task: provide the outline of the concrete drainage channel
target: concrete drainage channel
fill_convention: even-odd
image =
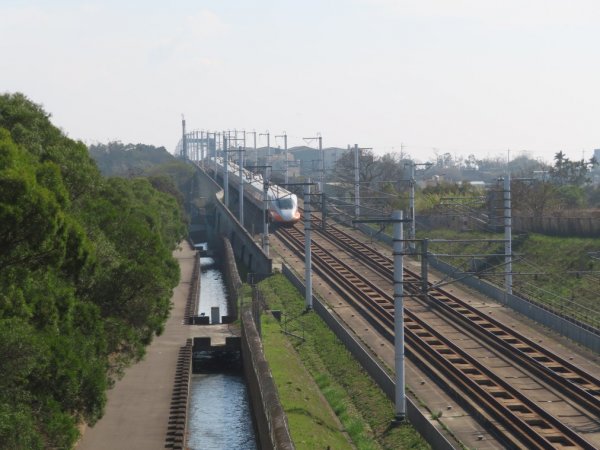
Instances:
[[[196,337],[190,339],[180,348],[177,363],[164,448],[177,449],[198,448],[211,443],[217,435],[218,442],[225,440],[233,442],[239,438],[243,439],[245,445],[251,441],[256,442],[257,437],[254,431],[253,420],[248,402],[249,396],[241,367],[242,356],[239,336],[225,336],[225,345],[211,345],[211,336],[217,336],[217,342],[222,339],[223,334],[231,334],[230,330],[222,327],[209,325],[219,323],[224,324],[232,322],[235,317],[217,315],[212,318],[199,312],[204,304],[204,309],[212,302],[202,303],[201,296],[214,300],[214,290],[220,286],[214,284],[217,269],[207,268],[206,259],[201,261],[198,251],[195,256],[190,287],[184,314],[183,325],[203,325],[207,327],[194,327]],[[219,428],[226,428],[230,434],[232,427],[227,421],[233,416],[237,427],[241,423],[247,423],[243,432],[237,433],[241,436],[229,434],[221,438]],[[199,403],[203,406],[208,403],[215,406],[214,411],[210,409],[199,414]],[[230,411],[221,418],[214,421],[223,411]],[[226,291],[225,286],[221,286],[224,296]],[[240,403],[246,403],[246,407],[239,407]],[[213,291],[204,292],[209,286]],[[207,424],[212,420],[212,424],[206,429]],[[216,397],[211,400],[205,400],[212,396]],[[220,308],[228,309],[226,304]]]

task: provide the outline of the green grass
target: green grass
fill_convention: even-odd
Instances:
[[[278,389],[279,396],[287,416],[292,438],[297,449],[352,449],[351,445],[335,419],[325,400],[321,395],[318,387],[304,367],[300,359],[285,335],[281,333],[279,325],[271,315],[262,317],[263,342],[266,356]]]
[[[286,348],[290,351],[295,350],[307,371],[312,375],[327,400],[339,418],[357,448],[363,450],[380,449],[428,448],[427,444],[409,424],[396,427],[390,426],[394,416],[393,404],[387,398],[319,317],[313,312],[303,315],[304,299],[282,275],[275,275],[259,284],[271,309],[279,309],[293,319],[285,326],[288,332],[306,336],[306,341],[290,336],[287,340],[291,346]],[[273,319],[265,319],[265,326],[271,326]],[[271,360],[267,351],[270,365]]]

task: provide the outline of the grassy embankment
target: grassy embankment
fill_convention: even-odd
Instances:
[[[358,449],[378,449],[429,448],[410,424],[397,427],[389,426],[394,416],[393,405],[315,313],[303,315],[304,299],[282,275],[276,275],[260,283],[260,288],[264,295],[270,309],[280,309],[287,317],[296,318],[288,322],[287,331],[300,336],[304,335],[305,340],[281,333],[281,325],[269,314],[264,314],[262,319],[264,347],[284,408],[287,413],[293,440],[298,449],[333,448],[352,448],[342,445],[341,437],[345,436],[336,430],[340,428],[319,403],[320,394],[315,391],[314,381]],[[309,373],[314,382],[304,376]]]
[[[515,256],[513,263],[513,283],[515,292],[525,294],[534,299],[545,303],[592,324],[600,325],[600,309],[597,302],[597,291],[600,284],[600,261],[589,254],[600,251],[600,238],[556,237],[530,233],[521,237],[513,237],[513,252]],[[489,255],[493,253],[502,254],[504,250],[504,243],[479,243],[430,244],[429,249],[432,253]],[[428,238],[457,239],[503,239],[503,234],[494,234],[479,232],[463,232],[441,229],[426,232]],[[501,286],[503,285],[503,256],[488,257],[489,264],[496,267],[482,274],[483,278]],[[472,266],[474,259],[470,257],[448,258],[441,257],[447,262],[468,271]]]

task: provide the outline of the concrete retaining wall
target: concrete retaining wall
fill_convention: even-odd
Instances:
[[[201,182],[202,193],[211,196],[211,202],[214,206],[214,232],[217,236],[213,237],[223,236],[228,238],[234,253],[237,260],[243,263],[252,273],[269,274],[272,272],[272,261],[263,251],[260,245],[255,242],[252,236],[239,222],[236,216],[229,210],[225,206],[223,202],[224,193],[219,185],[205,172],[201,169],[197,168]],[[218,244],[218,239],[213,239],[213,244]]]
[[[258,273],[271,273],[272,269],[272,260],[265,254],[260,246],[254,241],[252,237],[241,225],[236,218],[225,206],[222,202],[223,192],[219,192],[216,196],[215,206],[215,227],[218,234],[226,237],[230,240],[236,259],[246,265],[251,272]]]
[[[264,450],[291,450],[295,448],[290,435],[286,416],[279,400],[278,393],[267,361],[262,350],[262,344],[259,336],[250,310],[245,308],[242,312],[242,357],[244,374],[249,387],[250,398],[258,433],[260,448]]]
[[[395,398],[395,382],[368,350],[348,331],[344,325],[330,309],[317,298],[313,296],[313,309],[329,327],[361,365],[385,394],[393,402]],[[410,398],[407,398],[407,417],[411,423],[433,448],[444,450],[455,448],[427,417],[423,414]],[[305,292],[304,284],[300,279],[287,265],[282,264],[282,273],[304,296]]]
[[[233,250],[229,239],[225,238],[222,239],[224,276],[228,292],[228,316],[235,320],[238,316],[238,292],[242,285],[242,284],[236,264]]]
[[[248,385],[253,415],[258,432],[259,445],[261,449],[291,450],[295,448],[292,442],[286,416],[279,400],[278,393],[262,348],[262,343],[250,310],[247,308],[241,311],[241,346],[243,371]],[[230,302],[237,305],[239,289],[241,282],[234,258],[232,249],[227,238],[223,238],[224,269],[226,282],[230,291]]]
[[[184,319],[186,324],[190,324],[194,323],[194,319],[198,313],[198,307],[200,288],[200,269],[199,256],[198,252],[194,252],[194,265],[192,273],[192,278],[184,315]]]

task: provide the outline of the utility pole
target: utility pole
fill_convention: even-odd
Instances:
[[[245,153],[246,151],[246,132],[244,129],[243,134],[243,149]]]
[[[284,131],[283,135],[279,135],[275,136],[276,138],[281,137],[285,138],[284,139],[284,143],[285,163],[285,178],[284,178],[286,186],[289,182],[288,173],[288,150],[287,135],[285,131]]]
[[[409,245],[411,252],[414,252],[414,241],[416,238],[416,230],[415,207],[415,187],[416,183],[415,172],[415,168],[418,166],[424,166],[427,168],[431,166],[431,163],[416,164],[413,160],[409,163],[405,163],[404,167],[409,166],[410,168],[410,180],[409,178],[410,187],[409,215],[411,223],[409,235],[410,243]]]
[[[182,115],[182,155],[184,159],[187,159],[187,146],[186,127],[186,123],[183,113]]]
[[[253,147],[255,158],[255,166],[258,166],[258,162],[257,145],[257,135],[256,131],[251,131],[253,132],[247,132],[248,134],[252,134],[253,136]]]
[[[207,169],[209,169],[211,165],[211,160],[210,162],[211,157],[214,158],[213,161],[214,164],[214,159],[216,159],[216,135],[214,132],[212,133],[207,130],[207,153],[206,155],[208,160],[206,165]],[[211,133],[212,135],[212,146],[211,143]]]
[[[405,373],[404,327],[403,262],[404,251],[403,224],[408,220],[403,219],[403,213],[400,209],[392,212],[391,218],[383,219],[364,219],[354,220],[353,223],[393,223],[394,232],[393,235],[394,279],[394,324],[395,378],[395,423],[400,423],[404,421],[406,416]]]
[[[322,145],[322,136],[320,136],[320,133],[317,133],[317,137],[312,137],[302,138],[306,141],[314,140],[318,140],[318,147],[320,158],[320,162],[319,187],[320,193],[324,193],[324,182],[325,164],[324,151]],[[323,197],[321,197],[321,209],[325,208],[323,202]]]
[[[224,174],[225,196],[225,202],[228,209],[229,209],[229,188],[228,184],[229,172],[229,153],[238,152],[241,156],[241,147],[235,148],[236,143],[243,138],[237,138],[237,134],[237,130],[234,130],[232,134],[236,137],[231,137],[232,132],[228,131],[228,137],[224,139],[224,143],[225,142],[223,151],[224,155],[224,166],[226,170]],[[243,186],[242,171],[243,163],[239,167],[239,172],[240,180],[239,191],[243,196]],[[240,206],[242,203],[242,197],[240,197]],[[239,219],[243,219],[242,217],[243,213],[242,212]]]
[[[270,132],[268,131],[265,133],[260,133],[259,136],[266,136],[267,138],[267,152],[266,156],[265,165],[269,165],[270,163]]]
[[[324,151],[322,145],[322,138],[319,134],[318,138],[319,146],[319,151],[321,155],[321,171],[320,176],[321,190],[321,194],[324,194],[325,178],[325,162]],[[323,211],[325,207],[325,199],[323,195],[321,198],[322,202],[321,207]]]
[[[217,160],[218,152],[221,147],[221,133],[215,132],[215,137],[216,143],[215,141],[214,156],[215,177],[215,181],[217,181],[218,176],[217,175],[218,169]]]
[[[360,149],[356,143],[354,146],[354,180],[355,184],[354,186],[355,208],[355,218],[358,218],[360,215],[360,185],[359,162],[359,155]]]
[[[200,159],[202,167],[204,167],[204,163],[205,151],[204,152],[205,146],[205,139],[204,130],[201,130],[200,135],[201,136],[200,141]]]
[[[197,131],[197,160],[200,165],[203,155],[203,147],[204,143],[203,136],[204,135],[203,130],[199,130],[201,131]]]
[[[238,146],[238,150],[239,154],[238,158],[239,168],[239,219],[240,223],[244,228],[244,180],[243,167],[244,163],[243,158],[244,160],[245,147],[243,151],[241,146]],[[244,138],[245,141],[245,135]]]
[[[271,166],[265,165],[260,166],[250,166],[254,169],[264,169],[263,180],[263,202],[262,206],[263,222],[263,229],[262,244],[263,252],[269,257],[270,248],[269,239],[269,234],[268,211],[268,204],[269,200],[268,198],[269,180],[267,176],[268,170]]]
[[[505,239],[505,288],[507,296],[512,294],[512,230],[511,196],[511,188],[510,184],[511,180],[510,173],[509,171],[503,181],[504,205],[504,217]]]
[[[393,244],[394,262],[394,306],[395,360],[396,383],[395,396],[395,413],[396,421],[400,422],[404,421],[406,414],[405,381],[404,362],[404,339],[403,284],[403,215],[401,210],[393,212],[392,217],[394,232]]]
[[[312,309],[312,267],[311,244],[311,205],[310,198],[311,194],[310,190],[311,184],[309,177],[308,183],[303,186],[304,190],[304,218],[305,240],[305,281],[306,285],[305,294],[305,299],[306,309],[308,310]]]
[[[229,210],[229,185],[228,180],[229,176],[228,163],[229,157],[228,152],[229,154],[228,147],[228,138],[224,134],[223,139],[223,175],[224,195],[224,199],[225,207]]]
[[[411,170],[410,179],[410,208],[409,213],[411,221],[410,232],[409,237],[411,240],[415,239],[416,232],[415,213],[415,164],[413,161],[410,165]],[[409,245],[412,251],[414,247],[414,243],[412,240]]]
[[[269,181],[267,177],[268,170],[268,166],[265,164],[265,171],[263,179],[263,192],[264,194],[263,205],[264,220],[263,227],[263,250],[268,259],[270,256],[269,229],[268,210],[268,195]]]
[[[355,216],[357,219],[360,215],[360,156],[363,152],[361,151],[372,150],[372,148],[362,148],[355,144],[354,147],[354,179],[355,209]]]

